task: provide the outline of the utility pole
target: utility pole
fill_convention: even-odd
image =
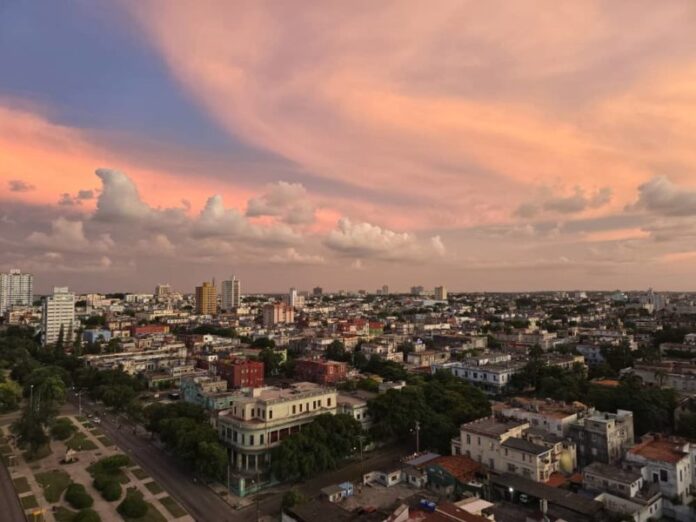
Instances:
[[[34,386],[32,383],[30,386],[30,408],[33,414],[34,409],[33,404],[33,390]]]

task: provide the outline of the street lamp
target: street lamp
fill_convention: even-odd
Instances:
[[[34,384],[30,384],[30,407],[32,414],[34,410],[33,403],[33,392]]]

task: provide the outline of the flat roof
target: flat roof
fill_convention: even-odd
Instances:
[[[593,462],[583,469],[583,473],[589,473],[609,478],[609,479],[625,483],[632,483],[641,479],[642,475],[637,472],[626,470],[620,467],[599,462]]]
[[[461,428],[466,431],[479,434],[490,437],[499,437],[510,430],[524,425],[528,425],[529,422],[517,420],[500,420],[493,417],[486,417],[462,425]]]
[[[514,437],[510,437],[503,442],[502,445],[503,446],[533,454],[540,455],[550,451],[550,449],[540,445],[534,443],[522,438]]]
[[[491,481],[496,484],[530,495],[536,498],[542,498],[547,500],[551,503],[567,509],[574,512],[589,516],[593,516],[603,509],[602,503],[582,496],[563,489],[556,488],[516,475],[506,473],[501,475],[491,477]]]

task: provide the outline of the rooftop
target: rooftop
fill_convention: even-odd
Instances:
[[[682,439],[670,438],[664,438],[658,435],[646,437],[646,439],[629,450],[629,454],[638,455],[648,460],[659,461],[674,464],[680,461],[689,455],[683,449],[685,443]]]
[[[528,453],[534,454],[538,456],[550,451],[549,448],[539,445],[522,438],[516,437],[510,437],[502,443],[503,446],[522,451]]]
[[[494,417],[486,417],[462,425],[461,429],[469,432],[491,437],[499,438],[510,430],[523,426],[528,426],[527,422],[515,420],[500,420]]]
[[[633,483],[641,479],[642,475],[638,472],[626,470],[617,466],[612,465],[599,462],[594,462],[584,468],[583,473],[589,473],[627,484]]]

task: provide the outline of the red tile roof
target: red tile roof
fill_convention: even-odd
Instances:
[[[437,464],[444,469],[454,477],[461,482],[466,482],[472,479],[476,473],[481,469],[481,464],[464,455],[453,455],[449,456],[443,456],[433,461],[433,464]]]

